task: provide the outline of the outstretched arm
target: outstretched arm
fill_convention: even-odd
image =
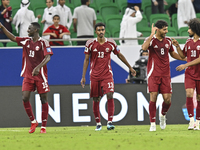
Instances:
[[[50,54],[48,55],[46,55],[42,62],[37,66],[33,69],[32,74],[32,76],[37,76],[39,74],[40,70],[40,68],[41,68],[47,64],[50,60],[50,56],[51,58]]]
[[[0,23],[0,27],[5,34],[11,41],[16,42],[16,37],[11,33]]]
[[[130,65],[126,59],[123,54],[119,53],[117,55],[120,60],[128,67],[131,72],[132,75],[135,76],[136,76],[136,72]]]
[[[185,64],[179,65],[176,69],[177,71],[181,71],[190,66],[196,65],[200,63],[200,55],[199,58],[197,58],[194,60]]]
[[[88,67],[89,61],[90,54],[89,56],[89,54],[85,54],[85,57],[83,66],[83,70],[81,82],[82,87],[84,88],[86,80],[85,77],[86,72]]]
[[[183,59],[180,55],[173,51],[174,52],[170,52],[171,57],[173,57],[175,59],[180,60],[187,61],[185,56]]]

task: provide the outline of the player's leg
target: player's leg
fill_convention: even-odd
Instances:
[[[150,92],[150,96],[149,109],[149,115],[151,126],[150,125],[150,130],[148,131],[156,131],[156,104],[158,93],[159,92]]]
[[[113,96],[113,92],[109,92],[105,95],[107,95],[107,104],[108,116],[107,129],[110,130],[114,130],[115,127],[112,123],[113,118],[114,114],[115,107],[114,102]]]
[[[200,116],[200,81],[196,81],[196,88],[197,98],[196,96],[197,101],[196,114],[196,128],[195,126],[194,130],[200,130],[199,128]]]
[[[41,95],[40,93],[40,98],[42,105],[42,124],[40,133],[46,133],[46,126],[48,117],[48,113],[49,109],[48,102],[47,93],[42,93]]]
[[[102,94],[100,84],[100,82],[98,81],[91,80],[90,83],[90,97],[93,97],[93,113],[95,118],[96,124],[96,129],[94,130],[99,131],[103,128],[102,127],[100,117],[99,104]]]
[[[31,91],[34,91],[35,89],[34,81],[26,78],[24,78],[22,86],[22,95],[23,105],[28,116],[31,122],[31,127],[29,131],[29,133],[31,133],[35,132],[36,127],[38,126],[38,122],[35,119],[32,109],[32,107],[29,100],[30,100],[30,95]]]

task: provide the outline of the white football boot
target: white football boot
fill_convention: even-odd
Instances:
[[[194,128],[194,117],[190,117],[190,121],[189,125],[188,130],[193,130]]]
[[[164,115],[160,114],[159,117],[160,123],[160,127],[163,131],[166,127],[166,115]]]
[[[150,131],[156,131],[156,126],[155,122],[152,122],[150,128],[149,132]]]

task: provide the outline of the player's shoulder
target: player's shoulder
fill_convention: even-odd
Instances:
[[[193,38],[189,38],[186,40],[186,44],[193,40]]]
[[[115,41],[111,38],[107,38],[107,42],[110,44],[117,45]]]
[[[41,37],[40,37],[38,41],[42,43],[44,45],[46,45],[46,47],[50,46],[49,43],[50,42],[45,39]]]
[[[96,41],[96,38],[92,38],[94,39],[90,39],[87,41],[85,46],[87,47],[92,44]]]

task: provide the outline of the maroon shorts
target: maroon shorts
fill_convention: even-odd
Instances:
[[[101,97],[105,94],[110,92],[114,92],[114,82],[112,77],[111,79],[107,79],[99,81],[93,80],[90,81],[90,87],[91,91],[90,93],[90,97],[97,97],[101,96]]]
[[[185,89],[191,88],[194,89],[196,88],[196,93],[199,94],[200,94],[200,80],[196,80],[191,78],[186,77],[188,78],[185,78]]]
[[[151,92],[158,92],[162,94],[168,93],[172,93],[171,81],[171,77],[154,76],[151,77],[151,75],[148,79],[148,91]]]
[[[22,87],[22,91],[35,91],[37,88],[37,91],[39,94],[46,93],[50,91],[49,86],[47,82],[38,81],[27,78],[24,78],[23,81]]]

